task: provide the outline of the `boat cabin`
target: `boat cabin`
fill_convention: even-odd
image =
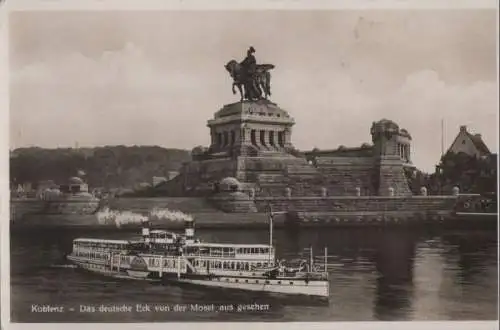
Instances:
[[[274,248],[268,245],[250,244],[251,245],[235,244],[200,243],[196,243],[190,244],[185,248],[185,253],[188,255],[204,257],[212,257],[227,258],[243,260],[274,260]]]
[[[177,240],[179,236],[177,234],[163,230],[151,230],[149,235],[151,244],[152,243],[159,244],[174,244]]]
[[[83,257],[88,259],[103,260],[108,260],[111,252],[118,252],[126,251],[130,247],[130,243],[125,240],[114,240],[92,239],[79,238],[73,241],[73,247],[72,254],[79,257]]]
[[[115,240],[93,239],[80,238],[73,241],[73,251],[75,252],[81,250],[109,251],[120,251],[127,250],[130,244],[127,240]]]

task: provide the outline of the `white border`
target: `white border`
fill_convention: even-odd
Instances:
[[[87,0],[83,1],[69,0],[0,0],[0,78],[0,120],[0,152],[4,157],[0,157],[0,237],[1,251],[0,255],[1,273],[1,313],[2,329],[63,329],[70,326],[75,329],[99,328],[110,328],[116,325],[112,323],[82,323],[78,324],[52,323],[41,324],[29,323],[10,323],[10,283],[9,220],[9,185],[8,172],[9,164],[6,156],[9,149],[9,142],[8,57],[8,11],[27,10],[159,10],[299,10],[344,9],[490,9],[499,7],[498,0],[267,0],[177,0]],[[260,323],[256,322],[236,323],[198,322],[194,323],[134,323],[120,324],[120,329],[139,328],[163,329],[167,328],[188,329],[203,327],[221,329],[255,329],[261,327],[272,329],[284,327],[291,330],[313,327],[317,329],[382,329],[386,330],[397,329],[472,329],[477,330],[488,329],[499,329],[498,322],[477,322],[473,321],[451,322],[329,322],[307,323]],[[498,10],[497,12],[497,36],[498,34]]]
[[[88,0],[72,0],[7,0],[10,10],[128,10],[246,10],[250,9],[259,10],[275,9],[292,10],[297,10],[356,9],[465,9],[494,8],[498,6],[498,0],[251,0],[214,0],[210,1],[202,0]]]

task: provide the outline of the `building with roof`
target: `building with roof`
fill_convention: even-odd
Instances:
[[[485,157],[490,157],[491,153],[489,149],[484,142],[482,138],[481,134],[473,134],[468,131],[466,125],[462,125],[456,137],[446,153],[456,153],[454,154],[464,153],[470,156],[474,156],[478,158]]]

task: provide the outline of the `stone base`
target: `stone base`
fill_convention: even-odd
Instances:
[[[392,187],[394,196],[408,196],[412,195],[404,170],[403,164],[398,156],[393,157],[387,156],[380,159],[376,167],[376,174],[378,177],[378,196],[390,196],[391,194],[390,190]]]
[[[210,200],[214,205],[218,209],[224,212],[231,213],[256,213],[257,209],[255,204],[253,200],[246,194],[241,192],[233,192],[229,193],[219,193],[211,197]]]

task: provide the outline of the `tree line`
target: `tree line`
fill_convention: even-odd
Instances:
[[[47,149],[35,147],[18,149],[10,152],[10,184],[15,187],[20,184],[30,183],[35,187],[40,181],[51,180],[58,184],[66,183],[71,176],[81,176],[92,187],[101,187],[106,189],[117,188],[131,188],[144,182],[151,183],[153,176],[164,177],[171,171],[178,171],[183,163],[190,160],[190,152],[186,150],[164,148],[157,146],[106,146],[93,148],[69,148]]]

